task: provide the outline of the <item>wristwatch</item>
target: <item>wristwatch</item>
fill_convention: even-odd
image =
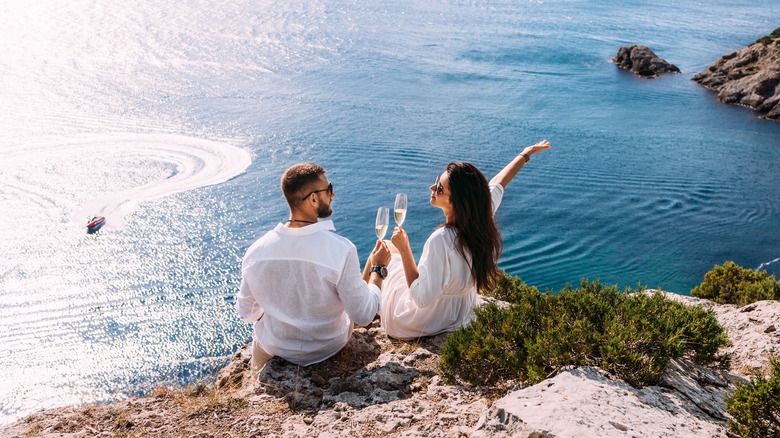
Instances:
[[[381,266],[377,265],[379,266],[372,266],[370,271],[371,273],[376,272],[379,274],[382,279],[386,278],[388,274],[387,268],[385,266]]]

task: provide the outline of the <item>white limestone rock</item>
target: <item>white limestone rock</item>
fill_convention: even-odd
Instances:
[[[730,373],[744,377],[749,377],[755,372],[761,372],[768,377],[769,370],[769,355],[780,356],[780,301],[772,300],[759,301],[742,307],[729,304],[718,304],[709,300],[669,293],[665,293],[665,297],[690,305],[697,305],[713,311],[718,321],[725,329],[731,344],[721,351],[732,355]]]
[[[714,384],[700,383],[693,379],[669,377],[672,388],[655,386],[637,389],[621,381],[611,379],[604,371],[594,367],[580,367],[560,374],[531,387],[515,391],[496,401],[480,422],[473,436],[478,437],[512,436],[541,438],[546,437],[689,437],[694,436],[725,437],[725,405],[717,401],[728,388],[728,381],[722,376],[713,377]],[[680,370],[697,368],[690,363]],[[692,393],[698,394],[696,402],[688,396]],[[706,412],[699,405],[705,405]]]

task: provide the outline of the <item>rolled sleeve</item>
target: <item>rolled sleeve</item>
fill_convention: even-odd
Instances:
[[[351,320],[355,323],[362,326],[368,325],[374,319],[378,312],[381,301],[381,292],[379,288],[374,285],[370,285],[363,281],[356,249],[347,255],[341,275],[338,283],[336,289],[344,307],[345,311]]]
[[[493,212],[495,214],[501,203],[504,193],[504,188],[500,184],[490,185],[490,190],[491,200]]]
[[[264,313],[263,309],[252,294],[246,279],[244,277],[241,282],[239,293],[237,294],[236,305],[236,309],[239,316],[244,322],[253,323],[260,319]]]

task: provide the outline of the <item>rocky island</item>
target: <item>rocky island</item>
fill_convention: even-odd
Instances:
[[[665,73],[679,73],[680,71],[678,67],[658,57],[652,50],[645,46],[641,45],[630,45],[620,48],[617,54],[612,60],[621,68],[630,71],[641,78],[654,78]]]
[[[754,372],[768,373],[770,355],[780,354],[780,334],[775,326],[780,319],[780,301],[764,300],[741,306],[663,292],[670,300],[711,310],[732,341],[723,351],[731,355],[730,368],[719,370],[702,367],[685,358],[670,361],[657,385],[636,388],[596,367],[568,367],[537,384],[527,385],[517,381],[503,381],[487,388],[445,380],[440,367],[440,353],[447,334],[405,342],[388,339],[376,321],[364,328],[357,328],[349,345],[331,360],[303,368],[274,357],[259,374],[249,370],[250,350],[245,346],[213,380],[186,388],[158,388],[152,396],[119,401],[109,404],[52,409],[36,413],[0,429],[3,437],[154,437],[347,436],[382,437],[392,436],[559,437],[589,436],[612,437],[689,437],[693,436],[726,437],[727,412],[724,397]]]
[[[716,92],[719,100],[725,103],[740,105],[752,108],[763,118],[771,120],[780,121],[780,58],[780,27],[769,35],[761,38],[753,44],[749,46],[723,56],[696,75],[692,79],[707,88]]]

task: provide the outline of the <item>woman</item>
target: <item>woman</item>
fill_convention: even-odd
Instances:
[[[477,290],[491,289],[500,273],[497,263],[502,249],[501,236],[494,220],[494,214],[501,201],[504,189],[532,155],[552,147],[544,140],[527,147],[488,183],[483,174],[472,164],[463,162],[450,163],[431,187],[430,203],[444,212],[445,222],[426,240],[419,265],[415,263],[407,233],[400,227],[396,227],[392,236],[390,248],[392,256],[382,290],[381,322],[388,336],[400,339],[409,339],[451,331],[470,323],[474,316],[473,310],[477,301]]]

